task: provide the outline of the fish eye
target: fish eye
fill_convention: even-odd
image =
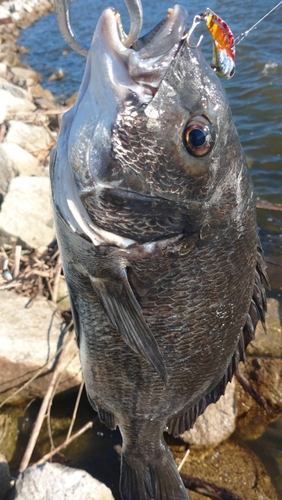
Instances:
[[[203,116],[196,116],[186,124],[184,131],[183,138],[184,145],[188,152],[192,155],[201,157],[207,155],[212,149],[214,145],[215,141],[215,132],[214,128],[207,118]]]

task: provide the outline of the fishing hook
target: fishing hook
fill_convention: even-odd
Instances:
[[[70,19],[70,13],[69,0],[54,0],[57,21],[61,34],[68,45],[75,51],[81,55],[87,56],[89,49],[78,40],[71,26]],[[137,39],[142,28],[143,20],[143,12],[141,0],[125,0],[126,5],[130,16],[130,29],[127,37],[123,43],[126,47],[130,47]]]
[[[183,38],[186,39],[187,45],[191,48],[198,48],[203,38],[203,35],[201,35],[196,45],[192,45],[190,41],[190,38],[194,31],[197,26],[202,22],[203,18],[203,14],[199,14],[194,17],[193,22],[191,27],[188,31],[187,34],[185,34]]]

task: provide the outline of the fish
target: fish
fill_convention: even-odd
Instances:
[[[205,408],[219,399],[245,355],[247,344],[254,339],[256,325],[260,321],[265,324],[267,274],[257,226],[254,192],[246,160],[233,120],[225,90],[199,48],[186,44],[188,13],[181,5],[174,5],[158,25],[141,38],[137,29],[130,46],[126,46],[120,16],[115,9],[105,9],[98,21],[87,57],[85,70],[76,102],[63,116],[57,146],[52,152],[50,170],[52,198],[57,235],[70,300],[83,374],[89,400],[102,422],[112,429],[119,427],[122,437],[120,492],[123,500],[185,500],[189,498],[164,438],[164,430],[177,437],[192,426]]]

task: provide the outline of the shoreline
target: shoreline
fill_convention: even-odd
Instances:
[[[54,6],[52,0],[30,0],[27,2],[24,0],[7,0],[0,3],[0,25],[6,25],[9,27],[10,24],[14,24],[17,28],[22,29],[28,27],[41,17],[49,13],[54,11]]]

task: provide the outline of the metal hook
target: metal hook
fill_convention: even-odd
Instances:
[[[186,39],[187,45],[191,48],[198,48],[203,38],[203,35],[201,35],[196,45],[192,45],[190,41],[190,38],[193,33],[195,29],[203,20],[204,19],[203,14],[199,14],[194,17],[193,22],[191,27],[188,31],[186,35],[183,37]]]

